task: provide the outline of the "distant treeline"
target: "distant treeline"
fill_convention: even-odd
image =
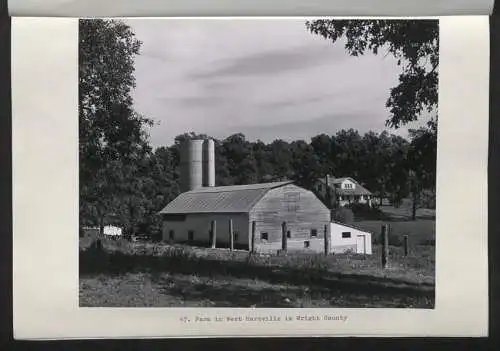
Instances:
[[[276,140],[270,143],[248,141],[243,134],[235,134],[223,140],[215,140],[216,166],[216,185],[233,185],[286,180],[292,180],[307,188],[316,180],[328,174],[338,177],[349,176],[355,179],[375,194],[390,198],[395,203],[415,193],[415,201],[423,190],[433,190],[435,185],[436,146],[431,128],[423,128],[411,133],[411,140],[384,132],[379,134],[372,132],[361,135],[355,130],[341,130],[335,135],[319,134],[308,142],[302,140],[290,142]],[[117,223],[124,226],[127,232],[143,234],[157,234],[160,229],[160,220],[156,213],[179,194],[179,144],[185,139],[208,136],[188,133],[176,137],[174,145],[160,147],[155,150],[146,148],[126,165],[116,161],[110,164],[115,181],[106,182],[105,190],[99,196],[106,197],[106,207],[98,211],[99,202],[89,201],[83,196],[81,206],[81,221],[88,225],[99,225],[100,221]],[[81,184],[84,192],[87,184]]]

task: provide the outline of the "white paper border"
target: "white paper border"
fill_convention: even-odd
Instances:
[[[347,323],[303,322],[280,324],[253,323],[182,325],[178,317],[191,313],[236,315],[249,309],[214,308],[210,309],[166,308],[78,308],[78,155],[78,19],[12,18],[13,175],[13,250],[13,276],[14,334],[16,338],[168,337],[255,336],[486,336],[488,326],[487,198],[489,55],[488,17],[475,17],[449,17],[440,19],[440,65],[438,167],[437,191],[436,306],[434,310],[387,309],[257,309],[254,314],[292,314],[333,311],[349,316]]]

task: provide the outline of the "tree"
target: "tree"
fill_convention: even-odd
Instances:
[[[233,180],[233,184],[241,185],[242,184],[251,184],[257,182],[257,172],[256,161],[253,152],[252,144],[248,142],[243,134],[239,133],[230,136],[224,140],[222,144],[223,148],[223,154],[228,161],[227,166],[230,175]]]
[[[348,176],[356,179],[360,179],[361,172],[364,168],[362,161],[366,153],[366,149],[362,138],[358,131],[353,129],[341,130],[332,138],[332,155],[335,155],[335,160],[336,176],[340,177],[344,177]]]
[[[395,57],[398,65],[402,68],[402,72],[399,76],[399,84],[391,89],[386,105],[390,109],[391,117],[386,121],[387,126],[397,128],[411,121],[415,121],[423,112],[436,113],[438,102],[438,70],[439,56],[439,28],[437,20],[322,20],[306,21],[306,27],[312,33],[321,36],[335,43],[344,40],[345,48],[350,55],[357,56],[370,52],[376,55],[383,50]]]
[[[258,182],[267,182],[273,180],[273,166],[270,160],[270,153],[269,149],[265,143],[259,140],[251,144],[252,150],[256,163],[255,163],[257,175]]]
[[[324,175],[334,175],[334,163],[335,155],[332,149],[332,141],[329,135],[325,134],[319,134],[311,139],[311,145],[315,153],[319,158],[319,163],[321,170]]]
[[[102,233],[104,222],[108,215],[123,211],[123,198],[126,194],[130,199],[137,191],[139,184],[132,184],[136,179],[137,166],[151,150],[148,144],[145,127],[153,122],[133,111],[131,92],[135,86],[134,69],[134,58],[139,52],[141,43],[135,37],[129,26],[122,22],[113,20],[92,19],[80,21],[79,34],[79,127],[80,211],[82,222],[98,224]]]
[[[409,174],[410,188],[412,195],[412,219],[416,220],[416,211],[421,201],[422,192],[426,189],[435,190],[436,178],[437,137],[436,130],[437,126],[435,122],[431,121],[428,126],[410,130],[411,140],[407,158]]]
[[[294,171],[293,180],[305,188],[311,188],[314,183],[322,176],[319,157],[315,154],[311,145],[302,140],[298,140],[291,143],[290,145],[293,156],[291,164]]]
[[[294,157],[291,145],[287,142],[280,139],[276,139],[268,145],[269,152],[270,162],[273,168],[272,176],[270,180],[277,181],[291,179],[294,172],[292,162]]]

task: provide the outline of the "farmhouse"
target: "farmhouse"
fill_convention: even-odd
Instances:
[[[165,207],[160,213],[163,217],[163,241],[209,245],[213,247],[226,247],[231,246],[245,250],[253,250],[262,252],[279,250],[284,247],[288,250],[306,250],[323,251],[325,231],[328,235],[330,220],[330,211],[312,192],[296,185],[290,181],[230,186],[214,186],[214,149],[212,140],[191,140],[185,144],[181,150],[181,167],[182,193]]]
[[[345,206],[354,203],[359,203],[372,205],[372,193],[351,177],[336,178],[328,176],[323,179],[319,179],[314,186],[314,190],[322,197],[326,197],[328,188],[330,191],[330,196],[335,196],[335,199],[340,206]]]

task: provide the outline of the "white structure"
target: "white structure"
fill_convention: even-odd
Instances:
[[[121,236],[122,234],[122,228],[110,225],[106,225],[108,226],[104,226],[104,235],[115,236]]]
[[[338,253],[343,253],[349,251],[360,254],[372,254],[372,238],[371,233],[355,227],[353,226],[337,222],[330,222],[330,233],[331,237],[330,244],[331,252]]]

